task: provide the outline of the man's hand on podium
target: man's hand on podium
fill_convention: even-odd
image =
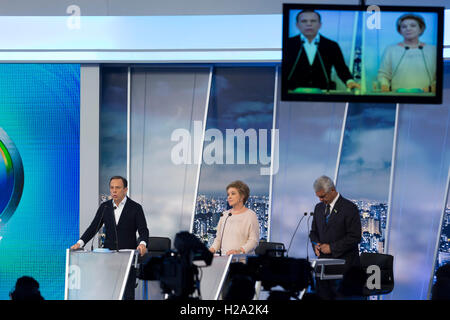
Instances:
[[[145,245],[144,244],[140,244],[137,248],[137,249],[139,252],[141,256],[143,256],[147,253],[147,249]]]
[[[240,250],[228,250],[230,251],[226,252],[226,255],[239,254],[245,254],[245,250],[242,248],[238,249]]]
[[[348,81],[347,85],[346,83],[347,88],[352,89],[359,89],[361,88],[360,84],[359,84],[356,82],[352,80]]]
[[[70,247],[70,250],[75,250],[73,251],[78,250],[81,248],[81,245],[78,243],[75,244]]]

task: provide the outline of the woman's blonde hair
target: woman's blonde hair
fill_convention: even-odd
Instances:
[[[400,33],[401,24],[404,20],[409,19],[415,20],[418,23],[421,30],[420,36],[421,35],[422,35],[425,30],[426,26],[424,19],[420,16],[415,14],[409,13],[408,13],[401,16],[397,19],[397,31]]]
[[[244,202],[243,200],[244,205],[246,203],[248,199],[250,194],[250,190],[247,184],[239,180],[232,182],[226,187],[226,190],[227,192],[229,188],[233,188],[237,189],[240,195],[244,197]]]

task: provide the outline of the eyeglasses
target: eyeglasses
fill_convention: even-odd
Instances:
[[[327,192],[322,195],[317,195],[319,199],[323,199],[330,193],[328,192]]]
[[[330,192],[327,192],[322,195],[324,196],[319,196],[318,195],[319,199],[321,199],[325,198],[328,194]]]

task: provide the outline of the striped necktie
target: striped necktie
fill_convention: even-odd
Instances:
[[[325,215],[326,223],[327,224],[329,219],[330,213],[330,208],[331,208],[329,204],[327,204],[326,207]]]

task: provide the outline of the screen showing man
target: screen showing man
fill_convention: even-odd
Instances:
[[[296,26],[301,34],[289,38],[286,43],[288,55],[286,55],[286,66],[288,90],[302,92],[304,88],[319,88],[327,91],[332,90],[336,90],[336,84],[332,79],[331,75],[332,67],[336,70],[338,76],[348,89],[360,88],[359,84],[355,82],[346,64],[341,50],[339,46],[336,42],[325,37],[318,33],[322,26],[322,19],[320,14],[314,10],[306,9],[299,12],[296,17]]]
[[[381,6],[322,5],[318,4],[283,4],[283,33],[281,87],[281,101],[308,101],[409,103],[442,104],[443,34],[443,7]]]

